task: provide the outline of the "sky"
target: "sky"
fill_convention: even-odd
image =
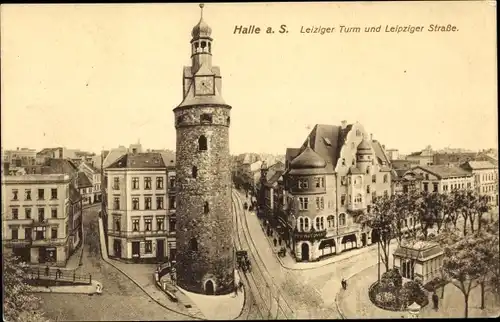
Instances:
[[[284,154],[287,147],[299,147],[315,124],[361,123],[367,131],[388,148],[398,148],[402,154],[420,150],[429,145],[437,149],[446,147],[472,149],[497,148],[496,8],[489,2],[444,2],[299,3],[205,4],[204,19],[213,29],[213,64],[222,68],[222,96],[231,107],[230,151],[234,154],[248,152]],[[198,4],[68,5],[1,5],[1,134],[3,148],[29,147],[38,149],[60,146],[96,152],[140,141],[145,148],[175,149],[174,109],[182,100],[182,67],[190,65],[191,30],[201,17]],[[275,34],[234,34],[237,25],[275,28]],[[424,26],[424,31],[411,34],[383,32],[387,26]],[[300,32],[312,26],[335,27],[335,32],[321,35]],[[428,32],[429,24],[455,25],[458,32]],[[362,28],[360,33],[339,33],[340,25]],[[364,27],[381,25],[381,32],[365,33]],[[279,34],[278,28],[285,23],[289,33]]]

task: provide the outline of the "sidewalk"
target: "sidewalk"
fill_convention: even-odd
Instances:
[[[368,288],[374,283],[377,278],[377,266],[375,265],[355,275],[348,280],[348,289],[339,291],[337,301],[339,310],[344,318],[395,318],[408,317],[408,311],[397,312],[380,309],[371,302],[368,295]],[[448,284],[445,288],[444,298],[440,302],[438,311],[433,310],[431,303],[422,309],[419,315],[420,318],[464,318],[464,298],[459,289],[452,284]],[[480,310],[480,287],[472,289],[469,299],[469,317],[492,317],[497,316],[500,311],[500,303],[488,292],[485,297],[485,310]]]
[[[67,286],[51,286],[47,287],[41,286],[35,286],[31,287],[32,292],[37,293],[55,293],[78,294],[96,294],[97,284],[103,285],[98,281],[93,280],[91,285],[81,285],[75,286],[71,285]]]

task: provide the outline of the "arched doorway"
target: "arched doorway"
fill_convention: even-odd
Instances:
[[[205,286],[205,293],[208,295],[214,295],[214,285],[212,281],[211,280],[207,280],[209,281],[206,281]]]
[[[309,245],[306,243],[302,243],[301,248],[301,255],[302,261],[308,261],[309,259]]]

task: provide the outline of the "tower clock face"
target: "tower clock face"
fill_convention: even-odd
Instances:
[[[214,77],[212,76],[200,76],[195,78],[195,94],[198,95],[213,95],[215,94],[214,85]]]

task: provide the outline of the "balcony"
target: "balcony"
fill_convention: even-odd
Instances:
[[[64,246],[67,244],[68,240],[68,238],[57,238],[55,239],[44,239],[32,240],[32,245],[33,247],[42,246],[50,246],[54,247],[59,246]]]
[[[351,225],[347,226],[339,227],[337,229],[337,235],[343,235],[347,234],[354,233],[358,232],[360,229],[361,228],[356,225]]]
[[[366,209],[366,207],[365,203],[351,203],[347,206],[347,210],[354,211],[361,211]]]
[[[6,223],[7,221],[9,225],[24,225],[28,226],[33,224],[34,220],[32,219],[6,219]]]
[[[326,228],[325,230],[317,231],[313,229],[309,230],[311,231],[305,232],[300,232],[296,230],[294,232],[294,238],[296,241],[309,240],[316,240],[325,238],[327,233]]]
[[[32,243],[32,240],[30,239],[22,239],[24,240],[18,239],[12,239],[10,240],[3,240],[2,243],[7,247],[30,247]]]
[[[165,230],[157,231],[158,230],[150,231],[111,231],[111,230],[107,232],[109,236],[119,237],[130,238],[153,237],[161,236],[161,237],[165,236],[169,236],[171,237],[175,236],[175,230],[174,232],[170,232]]]

